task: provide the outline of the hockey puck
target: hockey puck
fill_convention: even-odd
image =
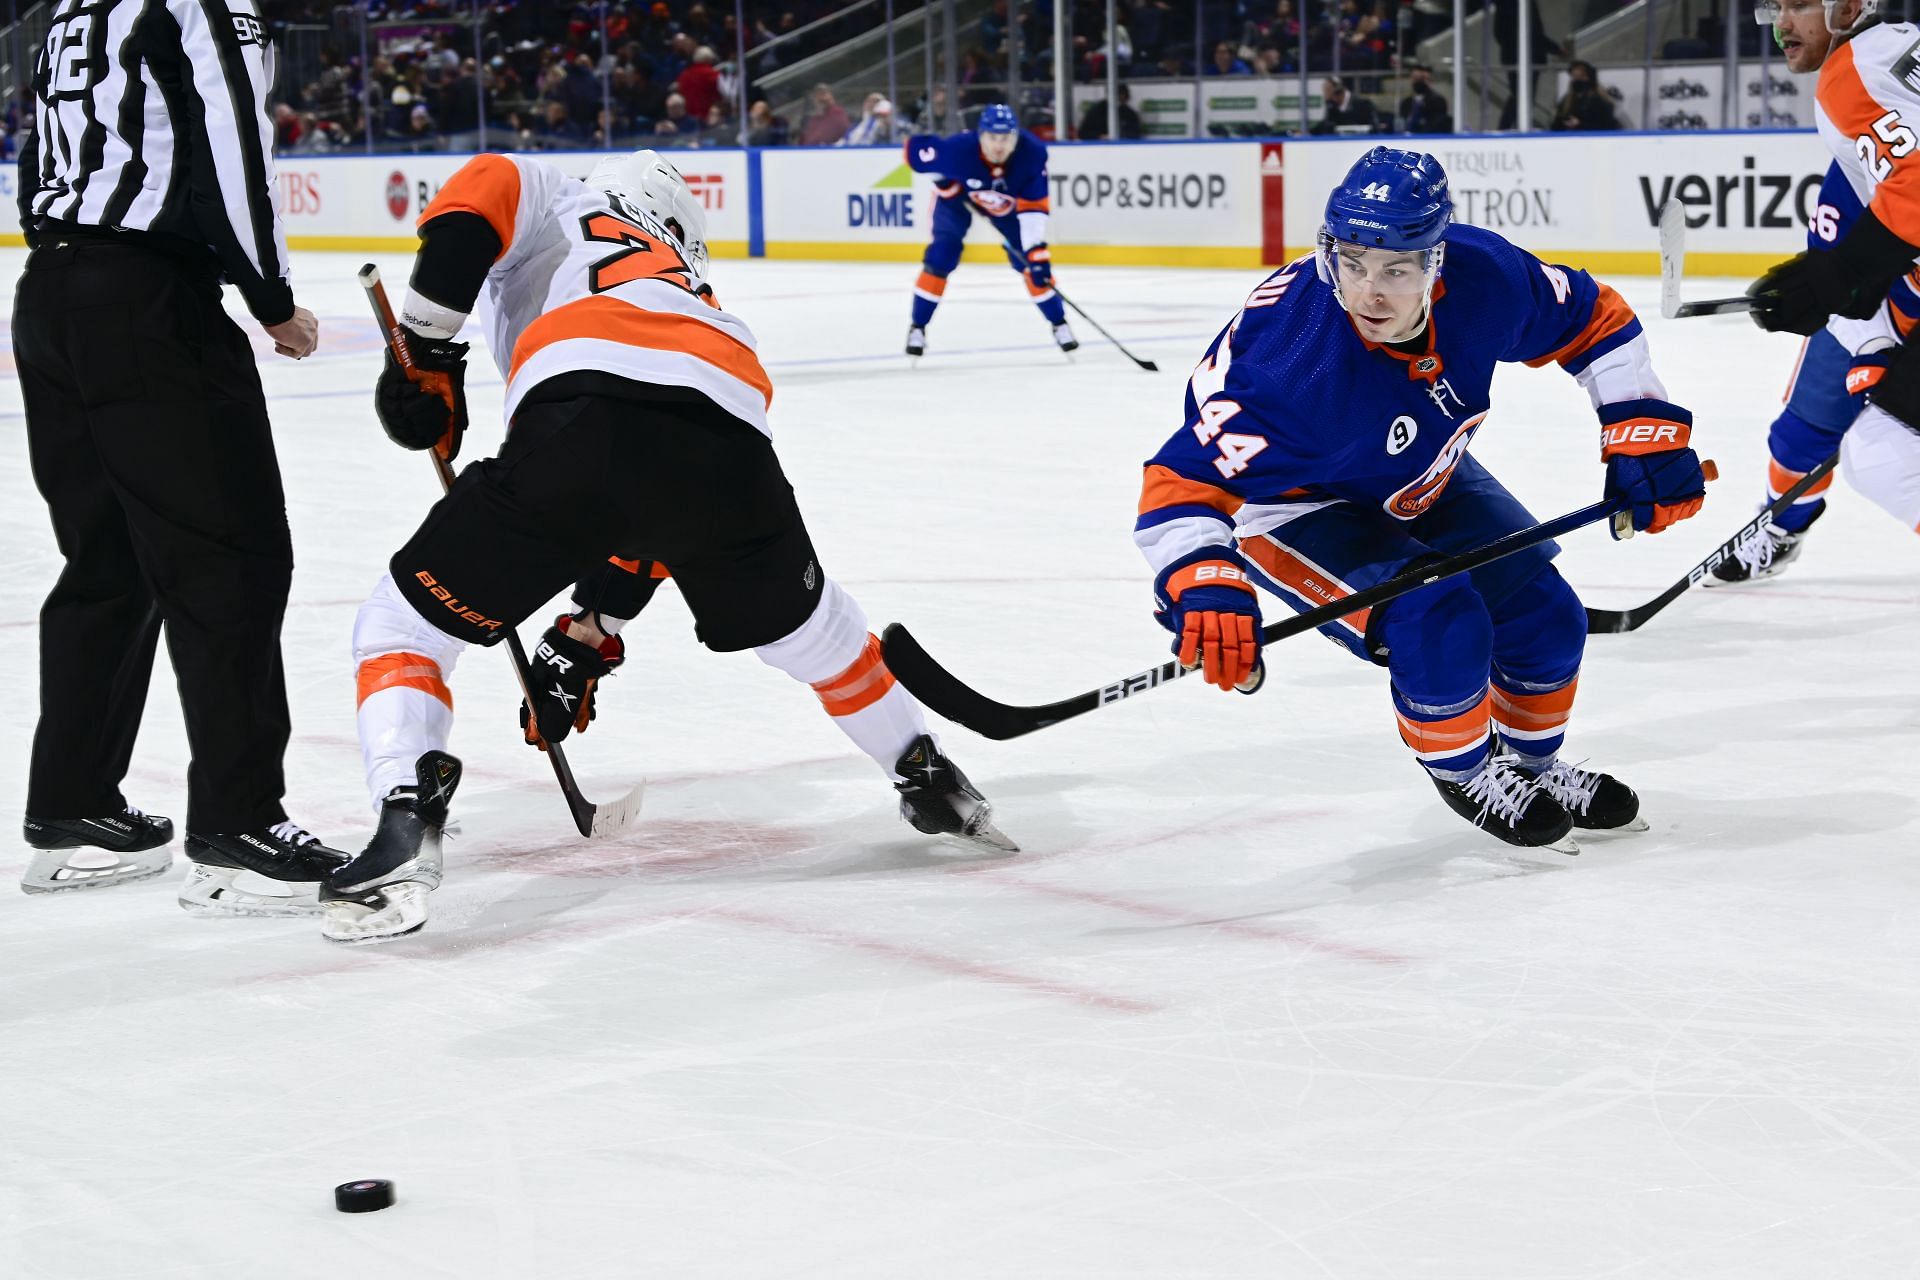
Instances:
[[[381,1210],[393,1205],[395,1200],[394,1183],[380,1178],[354,1181],[337,1186],[334,1192],[336,1207],[339,1211],[347,1213],[363,1213]]]

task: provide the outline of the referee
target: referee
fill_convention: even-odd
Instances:
[[[319,879],[335,858],[282,809],[289,718],[279,640],[293,562],[284,499],[263,393],[248,338],[222,309],[221,282],[233,284],[279,354],[300,360],[316,348],[317,319],[293,301],[284,233],[274,206],[275,170],[267,103],[274,63],[254,0],[57,0],[34,71],[35,114],[20,164],[20,214],[32,252],[17,289],[11,334],[27,419],[31,466],[66,564],[40,615],[41,710],[33,744],[24,834],[35,850],[21,887],[36,892],[125,883],[166,871],[173,823],[129,806],[122,792],[162,625],[177,678],[189,744],[186,854],[195,864],[181,904],[211,913],[286,914],[301,909],[299,882],[264,908],[231,890],[243,869],[291,883]]]

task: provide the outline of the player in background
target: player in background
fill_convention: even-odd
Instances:
[[[466,422],[462,329],[484,286],[491,307],[489,343],[505,379],[509,433],[500,455],[468,467],[399,552],[355,620],[360,741],[379,826],[369,846],[323,885],[326,937],[345,942],[378,941],[422,926],[427,892],[440,882],[439,838],[461,767],[445,750],[453,714],[446,678],[467,644],[492,645],[570,582],[581,607],[546,631],[525,672],[539,713],[524,725],[529,742],[544,747],[592,720],[597,682],[623,664],[622,623],[644,603],[645,589],[609,587],[608,556],[668,565],[710,649],[747,650],[813,688],[832,719],[896,786],[902,817],[918,830],[1014,848],[993,826],[988,803],[936,746],[919,705],[888,673],[860,605],[823,571],[769,437],[771,387],[746,324],[720,308],[708,284],[704,212],[677,171],[651,150],[602,161],[583,184],[538,159],[480,154],[457,171],[420,217],[421,245],[401,315],[417,371],[410,376],[389,358],[376,398],[383,427],[401,445],[455,455]]]
[[[1853,362],[1849,341],[1874,342],[1877,327],[1840,317],[1809,336],[1791,376],[1783,410],[1770,427],[1768,493],[1761,506],[1769,505],[1813,468],[1840,449],[1845,434],[1865,406],[1865,392],[1853,383],[1875,376],[1870,366],[1849,380]],[[1737,548],[1736,555],[1715,567],[1708,586],[1764,580],[1779,575],[1799,555],[1804,534],[1825,510],[1829,475],[1768,524],[1759,536]],[[1828,10],[1820,4],[1801,4],[1781,12],[1763,6],[1755,12],[1763,25],[1770,25],[1792,73],[1818,72],[1838,38],[1828,26]],[[1808,229],[1807,250],[1816,255],[1830,250],[1850,232],[1865,205],[1840,162],[1829,164]],[[1903,337],[1920,317],[1920,298],[1910,277],[1893,284],[1887,302],[1895,331]]]
[[[1425,561],[1470,549],[1538,522],[1467,450],[1489,409],[1489,385],[1497,362],[1557,363],[1581,382],[1598,414],[1605,494],[1630,504],[1633,528],[1657,533],[1700,509],[1705,477],[1689,442],[1692,415],[1671,400],[1653,369],[1640,324],[1616,292],[1579,270],[1542,263],[1489,230],[1453,224],[1446,175],[1432,156],[1378,146],[1359,160],[1329,197],[1317,251],[1261,282],[1203,357],[1189,381],[1185,424],[1146,465],[1135,538],[1155,573],[1156,618],[1176,635],[1174,653],[1223,690],[1254,691],[1262,679],[1260,586],[1298,612],[1352,594]],[[1571,850],[1571,828],[1643,830],[1636,793],[1618,780],[1559,759],[1587,637],[1584,606],[1551,563],[1559,548],[1549,543],[1417,590],[1320,630],[1357,657],[1387,667],[1399,731],[1451,809],[1510,844]]]
[[[915,288],[906,353],[917,358],[926,351],[926,330],[944,294],[948,278],[960,261],[974,210],[987,219],[1000,239],[1014,269],[1024,275],[1027,291],[1052,329],[1053,339],[1063,352],[1073,352],[1079,345],[1066,319],[1063,302],[1053,287],[1050,250],[1047,241],[1050,204],[1046,144],[1020,127],[1011,107],[995,103],[982,110],[978,129],[945,137],[929,134],[911,136],[905,143],[906,162],[913,170],[935,175],[937,196],[932,219],[932,234]]]
[[[1915,48],[1920,31],[1910,24],[1883,24],[1877,17],[1878,0],[1762,0],[1755,8],[1756,21],[1772,27],[1793,71],[1820,69],[1816,90],[1816,121],[1822,138],[1864,209],[1827,252],[1804,252],[1772,268],[1749,288],[1755,322],[1765,329],[1811,336],[1827,328],[1851,357],[1845,384],[1867,398],[1840,445],[1842,468],[1850,484],[1909,528],[1920,529],[1920,350],[1903,340],[1912,323],[1904,307],[1888,306],[1889,294],[1920,258],[1920,108]]]

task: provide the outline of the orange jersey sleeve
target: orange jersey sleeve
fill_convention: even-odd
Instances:
[[[502,256],[513,243],[521,198],[521,175],[518,166],[508,157],[496,154],[482,154],[473,158],[446,182],[420,216],[417,226],[423,227],[435,217],[452,212],[470,212],[483,218],[500,239]]]

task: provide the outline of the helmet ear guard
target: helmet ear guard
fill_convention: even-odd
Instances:
[[[693,275],[692,285],[704,284],[708,267],[705,209],[677,169],[656,151],[645,149],[627,155],[606,158],[597,163],[585,181],[590,188],[604,191],[653,216],[675,239]]]

